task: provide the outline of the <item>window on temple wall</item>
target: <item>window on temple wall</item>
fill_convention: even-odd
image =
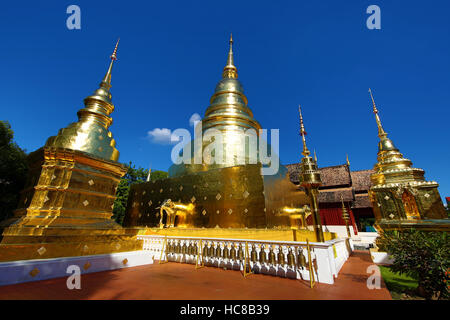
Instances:
[[[420,219],[420,216],[415,198],[414,197],[409,191],[405,190],[402,196],[402,200],[405,212],[407,219]]]

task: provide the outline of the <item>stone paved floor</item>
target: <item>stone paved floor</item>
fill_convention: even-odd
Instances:
[[[382,280],[381,289],[368,290],[366,282],[369,275],[365,272],[372,263],[368,252],[356,251],[343,266],[334,285],[318,284],[312,289],[309,288],[309,282],[275,277],[264,275],[251,275],[245,279],[239,271],[228,271],[216,268],[208,267],[195,270],[194,265],[177,263],[157,264],[89,274],[81,276],[81,290],[68,290],[66,286],[66,278],[53,279],[0,287],[0,299],[105,299],[109,300],[120,299],[169,299],[182,300],[237,299],[241,300],[250,299],[285,300],[300,299],[359,299],[370,300],[386,299],[391,300],[391,296]]]

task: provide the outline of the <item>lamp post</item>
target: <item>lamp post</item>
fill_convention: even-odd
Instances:
[[[303,157],[300,164],[300,184],[304,189],[310,201],[310,206],[312,213],[314,230],[316,237],[316,241],[320,242],[324,242],[324,238],[319,210],[318,200],[319,188],[322,184],[320,174],[317,165],[317,160],[312,158],[306,144],[305,137],[306,133],[303,122],[301,108],[299,105],[300,123],[300,133],[302,137],[303,147],[302,153]]]

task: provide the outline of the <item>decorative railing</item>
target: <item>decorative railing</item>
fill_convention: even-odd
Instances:
[[[168,237],[152,235],[142,235],[137,238],[143,240],[143,249],[151,251],[155,260],[159,260],[159,263],[172,262],[195,264],[196,268],[204,266],[221,268],[229,270],[239,270],[246,276],[252,273],[266,274],[275,276],[307,280],[312,287],[315,281],[332,283],[340,268],[349,255],[348,248],[343,247],[342,241],[334,240],[324,243],[294,242],[255,240],[184,237]]]

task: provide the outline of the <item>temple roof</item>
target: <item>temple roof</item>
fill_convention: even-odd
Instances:
[[[288,169],[288,171],[291,182],[292,182],[295,184],[299,184],[300,166],[300,164],[299,163],[296,163],[292,164],[288,164],[284,166]]]
[[[346,164],[341,165],[319,168],[322,181],[322,186],[321,188],[325,187],[346,186],[351,186],[351,179],[349,166]]]
[[[370,169],[367,170],[351,171],[351,175],[352,185],[356,192],[361,191],[366,191],[366,192],[370,189],[371,185],[370,175],[374,173],[374,170]]]
[[[351,171],[348,164],[339,165],[319,168],[319,171],[323,185],[319,189],[319,203],[341,203],[341,195],[345,202],[351,202],[351,208],[371,208],[372,206],[367,193],[371,185],[370,175],[374,172],[372,169],[367,170]],[[288,170],[291,182],[295,184],[299,184],[300,164],[298,163],[285,165]]]
[[[351,206],[352,209],[363,208],[372,208],[373,206],[369,198],[368,194],[355,194],[355,198]]]
[[[320,190],[319,195],[319,203],[340,203],[341,201],[341,195],[342,197],[344,202],[350,202],[354,200],[353,191],[354,190],[350,187],[344,187],[346,188],[341,188],[325,190]]]
[[[339,165],[327,167],[319,168],[320,176],[321,174],[322,185],[321,190],[325,187],[351,186],[351,179],[349,166],[346,164],[342,164],[344,165]],[[296,184],[299,184],[300,164],[298,163],[291,164],[285,165],[288,169],[291,181]]]

